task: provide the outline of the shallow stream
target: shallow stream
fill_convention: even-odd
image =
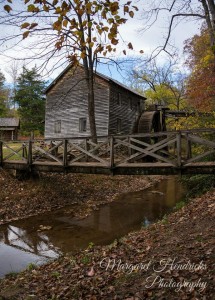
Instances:
[[[141,228],[159,219],[172,210],[176,203],[182,199],[185,193],[184,189],[178,181],[178,177],[171,176],[152,187],[141,191],[122,194],[113,202],[100,207],[99,210],[93,211],[91,215],[84,219],[80,220],[75,219],[70,212],[72,206],[39,216],[32,217],[0,226],[0,277],[11,272],[17,272],[27,267],[30,263],[39,264],[46,262],[48,259],[58,257],[60,254],[79,250],[85,248],[91,243],[98,245],[108,244],[130,232]]]

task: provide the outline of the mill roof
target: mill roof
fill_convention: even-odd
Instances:
[[[111,83],[111,82],[123,88],[140,97],[144,100],[146,100],[146,98],[141,94],[130,88],[118,81],[109,77],[98,72],[94,72],[95,75],[105,80],[106,81]],[[46,93],[59,81],[70,68],[73,66],[69,65],[51,82],[45,90],[45,94]],[[82,65],[81,67],[83,67]]]

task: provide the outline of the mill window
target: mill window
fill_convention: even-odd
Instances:
[[[79,121],[79,132],[86,132],[87,128],[87,119],[85,118],[80,118]]]

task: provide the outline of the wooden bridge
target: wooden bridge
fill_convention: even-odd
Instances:
[[[32,139],[24,142],[18,141],[14,141],[10,142],[0,141],[0,167],[4,169],[14,169],[20,171],[25,171],[34,172],[38,171],[45,172],[68,172],[98,174],[127,175],[158,174],[215,174],[215,129],[196,129],[194,130],[176,131],[142,134],[122,135],[99,137],[96,144],[88,137],[82,137],[59,139],[48,139],[44,140]]]

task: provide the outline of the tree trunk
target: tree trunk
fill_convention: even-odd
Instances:
[[[92,140],[95,143],[97,143],[97,133],[96,129],[95,112],[95,105],[94,88],[94,75],[93,70],[90,69],[89,71],[88,86],[88,111],[89,119],[90,129]]]
[[[203,7],[205,13],[206,21],[208,28],[210,36],[210,42],[212,51],[214,55],[214,62],[215,60],[215,9],[214,0],[201,0]]]

